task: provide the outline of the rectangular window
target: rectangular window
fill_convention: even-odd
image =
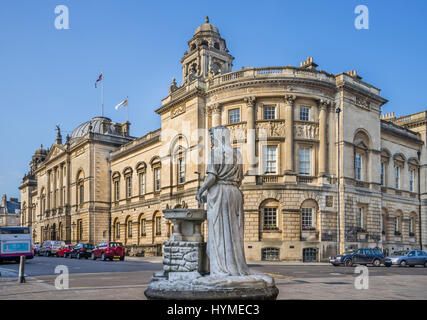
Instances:
[[[409,232],[410,234],[413,233],[413,218],[410,219],[409,228]]]
[[[233,110],[229,110],[229,123],[235,123],[240,122],[240,109],[231,109]]]
[[[410,170],[410,179],[409,183],[410,191],[413,192],[414,192],[414,191],[415,187],[414,189],[415,176],[415,172],[414,170]]]
[[[128,224],[128,236],[129,238],[132,237],[132,221],[129,221]]]
[[[306,175],[311,175],[311,148],[299,148],[299,174]]]
[[[400,168],[399,166],[395,166],[395,188],[398,189],[400,188]]]
[[[154,185],[155,191],[160,191],[160,168],[155,168],[154,171]]]
[[[146,236],[146,219],[142,219],[141,222],[141,236]]]
[[[363,208],[357,208],[357,214],[356,219],[357,227],[359,228],[363,228]]]
[[[178,180],[179,184],[183,184],[185,181],[185,163],[184,158],[179,158],[178,163]]]
[[[119,201],[119,181],[115,181],[114,184],[114,199],[115,201]]]
[[[383,162],[381,162],[380,167],[380,178],[381,186],[385,186],[385,163]]]
[[[362,180],[362,156],[360,154],[356,154],[355,159],[355,179],[358,180]]]
[[[309,118],[310,108],[306,107],[300,107],[300,120],[305,121],[309,121]]]
[[[156,234],[157,236],[161,235],[161,217],[156,217],[155,224],[156,222]]]
[[[82,205],[83,205],[84,201],[84,187],[83,182],[79,187],[79,204]]]
[[[301,216],[302,228],[305,229],[314,229],[313,209],[314,208],[302,208],[301,211]]]
[[[131,177],[127,177],[126,180],[126,196],[127,198],[131,198],[132,194],[132,181]]]
[[[139,174],[140,190],[140,195],[144,195],[146,192],[146,177],[145,172],[143,172]]]
[[[399,232],[399,218],[397,217],[395,217],[394,222],[394,230],[395,232]]]
[[[271,120],[276,119],[276,107],[274,106],[265,106],[263,107],[264,115],[264,119],[267,120]]]
[[[276,229],[277,227],[277,208],[272,207],[274,208],[268,207],[270,208],[264,208],[264,220],[263,218],[264,225],[264,229]]]
[[[265,147],[264,148],[264,174],[273,174],[277,173],[277,147],[275,146],[267,146]]]

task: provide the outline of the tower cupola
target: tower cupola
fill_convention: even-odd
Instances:
[[[205,23],[198,27],[195,32],[192,39],[188,41],[188,52],[186,51],[183,58],[181,59],[183,75],[183,83],[190,82],[197,78],[205,78],[209,76],[231,72],[232,68],[232,62],[235,58],[230,55],[226,45],[226,41],[221,37],[217,27],[209,23],[209,17],[206,16]]]

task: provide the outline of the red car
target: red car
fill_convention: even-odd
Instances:
[[[95,260],[99,258],[103,261],[108,260],[119,259],[123,261],[125,257],[125,248],[124,248],[122,243],[118,242],[102,242],[98,244],[98,245],[93,251],[91,257],[92,260]]]
[[[73,246],[69,245],[65,245],[67,246],[63,246],[57,253],[57,256],[60,257],[68,258],[66,257],[69,256],[70,253],[73,248]]]

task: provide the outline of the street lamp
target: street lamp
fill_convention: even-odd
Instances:
[[[337,142],[338,140],[337,147],[338,147],[337,154],[338,159],[337,164],[337,195],[338,193],[337,200],[337,254],[340,254],[340,201],[340,118],[341,108],[338,106],[335,111],[337,115]]]

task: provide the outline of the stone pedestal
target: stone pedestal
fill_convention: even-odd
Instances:
[[[165,300],[276,300],[279,291],[274,283],[274,279],[265,275],[255,274],[244,276],[231,276],[211,277],[208,272],[208,261],[206,253],[206,246],[201,233],[201,224],[206,218],[206,211],[201,209],[173,209],[163,211],[165,217],[174,223],[174,232],[168,241],[164,243],[163,271],[154,274],[150,281],[149,288],[144,292],[147,299]]]

